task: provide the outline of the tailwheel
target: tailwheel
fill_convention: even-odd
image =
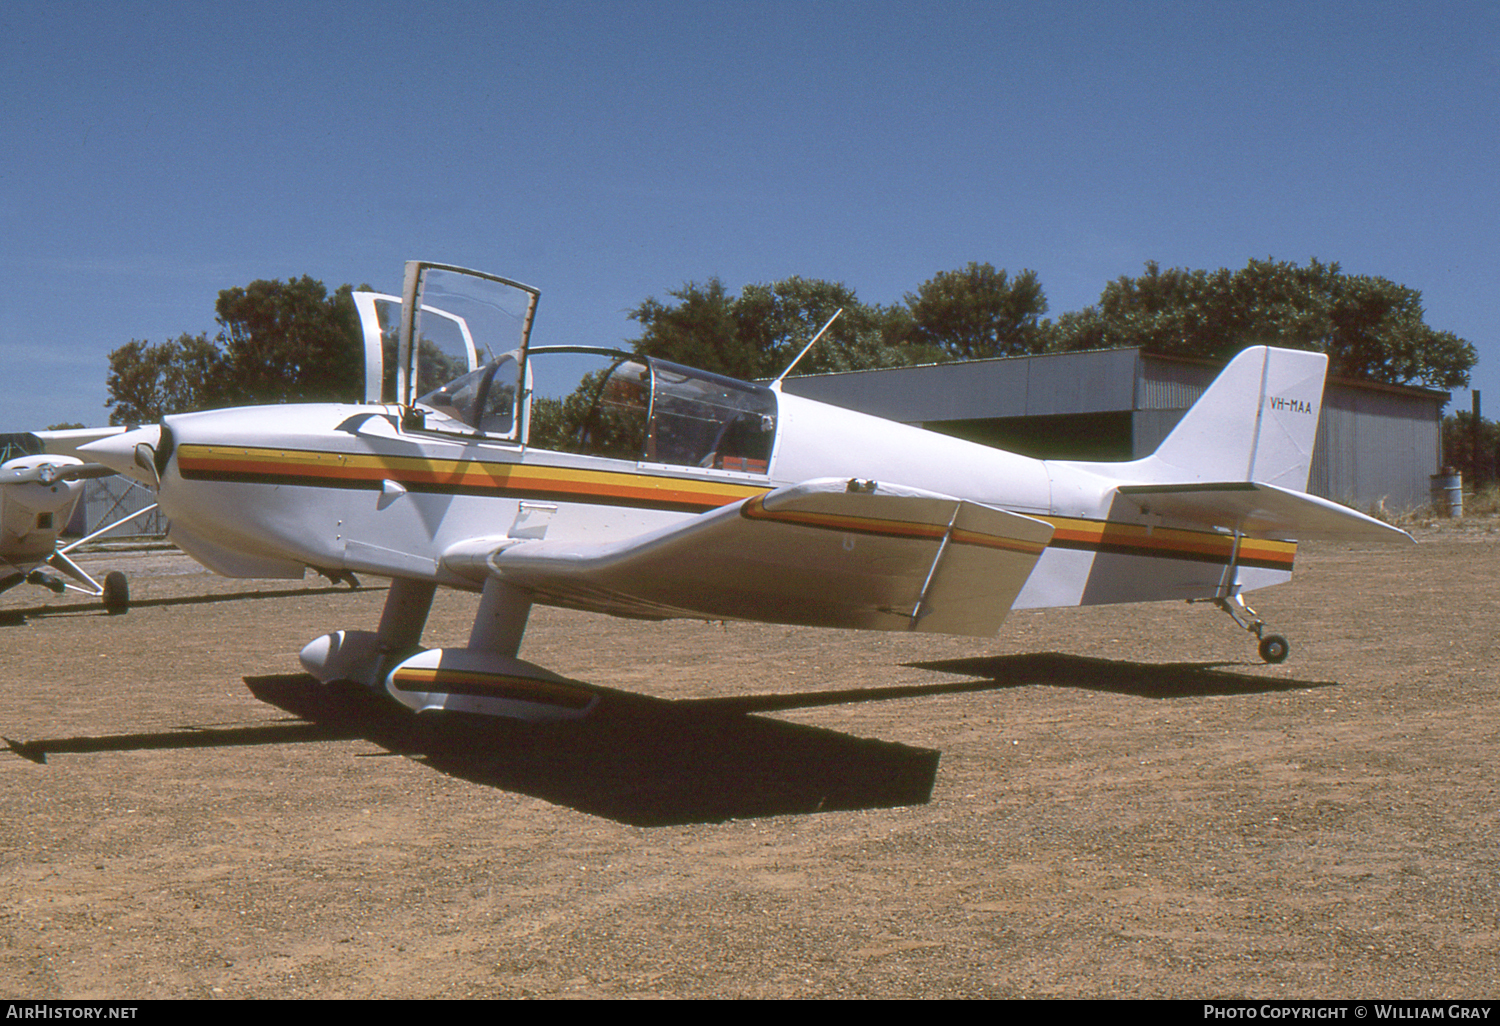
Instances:
[[[1271,664],[1278,664],[1284,661],[1289,654],[1290,648],[1289,644],[1285,638],[1279,635],[1272,634],[1262,638],[1259,644],[1259,654],[1264,661]]]
[[[1259,654],[1266,663],[1279,664],[1289,656],[1290,644],[1284,636],[1267,632],[1269,626],[1237,593],[1225,598],[1217,598],[1213,600],[1216,605],[1240,626],[1257,637]]]

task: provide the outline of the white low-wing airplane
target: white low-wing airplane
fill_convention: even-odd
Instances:
[[[1298,539],[1349,537],[1410,542],[1408,534],[1305,492],[1327,365],[1322,354],[1260,347],[1240,353],[1152,456],[1123,464],[1036,460],[655,359],[602,349],[529,346],[538,291],[518,283],[447,265],[409,263],[403,297],[356,294],[365,326],[368,404],[243,408],[188,414],[83,446],[77,451],[156,486],[175,543],[214,571],[237,577],[373,574],[393,581],[377,631],[338,630],[306,645],[301,662],[320,681],[349,680],[380,689],[411,708],[538,718],[583,716],[597,700],[592,690],[516,658],[534,602],[640,618],[740,619],[803,625],[992,636],[1011,609],[1176,599],[1213,601],[1259,638],[1262,657],[1278,663],[1289,649],[1243,602],[1241,593],[1289,580]],[[466,647],[420,650],[420,635],[438,585],[483,593]]]
[[[24,583],[42,586],[58,594],[70,589],[101,598],[109,613],[127,612],[129,601],[128,582],[123,572],[108,572],[102,586],[68,555],[80,546],[155,508],[154,504],[59,548],[57,543],[83,493],[85,479],[115,475],[115,469],[67,455],[33,455],[16,458],[0,465],[0,594]],[[55,445],[61,438],[98,438],[102,431],[50,433]]]

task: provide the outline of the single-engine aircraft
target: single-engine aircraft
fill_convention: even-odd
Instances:
[[[129,610],[128,578],[119,571],[108,572],[102,585],[70,558],[69,553],[84,544],[155,508],[155,503],[59,548],[57,543],[83,493],[85,479],[115,475],[115,469],[67,455],[29,455],[0,464],[0,594],[24,583],[42,586],[57,594],[72,590],[102,598],[106,611],[114,615]],[[96,439],[102,434],[121,433],[123,429],[51,433],[52,444],[65,437]]]
[[[340,630],[309,642],[300,661],[317,680],[363,683],[414,709],[541,719],[584,716],[598,700],[593,690],[517,658],[529,611],[534,602],[636,618],[737,619],[812,626],[993,636],[1011,609],[1179,599],[1212,601],[1258,638],[1263,659],[1281,662],[1289,648],[1244,602],[1243,593],[1289,580],[1298,540],[1331,537],[1411,542],[1404,532],[1306,492],[1327,360],[1322,354],[1258,347],[1239,353],[1151,456],[1121,463],[1037,460],[802,398],[771,385],[739,381],[640,355],[578,346],[531,346],[537,289],[452,265],[409,262],[402,297],[356,293],[366,335],[366,403],[239,408],[187,414],[85,445],[77,451],[155,486],[175,544],[215,571],[233,577],[372,574],[392,581],[377,630]],[[419,642],[437,586],[481,593],[467,646],[423,651]]]

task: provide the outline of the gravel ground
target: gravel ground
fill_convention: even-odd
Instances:
[[[19,588],[1,597],[0,732],[23,745],[0,757],[0,994],[8,998],[351,997],[1494,997],[1500,977],[1500,797],[1495,756],[1500,717],[1494,630],[1499,534],[1474,526],[1424,530],[1415,548],[1304,547],[1296,581],[1253,602],[1293,643],[1292,659],[1277,668],[1258,663],[1252,640],[1210,607],[1172,604],[1016,613],[994,641],[694,623],[643,624],[539,608],[521,655],[608,690],[595,716],[581,724],[425,730],[356,695],[324,692],[300,675],[295,653],[311,637],[339,627],[374,628],[384,591],[217,579],[175,552],[104,554],[92,565],[130,573],[135,608],[115,618],[94,603]],[[474,598],[442,594],[425,643],[463,643]]]

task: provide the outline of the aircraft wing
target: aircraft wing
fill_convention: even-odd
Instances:
[[[1301,541],[1326,539],[1386,542],[1414,542],[1406,532],[1332,501],[1263,482],[1206,483],[1120,486],[1118,494],[1147,514],[1156,514],[1213,528],[1239,531],[1250,537]]]
[[[126,426],[113,426],[111,427],[53,430],[32,432],[31,436],[39,444],[41,452],[52,455],[66,455],[83,458],[78,451],[80,447],[103,438],[124,433],[132,429]]]
[[[491,573],[530,592],[537,602],[647,618],[737,619],[800,625],[993,636],[1052,535],[1053,527],[1044,521],[933,493],[843,479],[820,479],[782,488],[702,514],[682,524],[616,543],[596,544],[507,539],[458,545],[443,558],[445,568],[474,580]]]

